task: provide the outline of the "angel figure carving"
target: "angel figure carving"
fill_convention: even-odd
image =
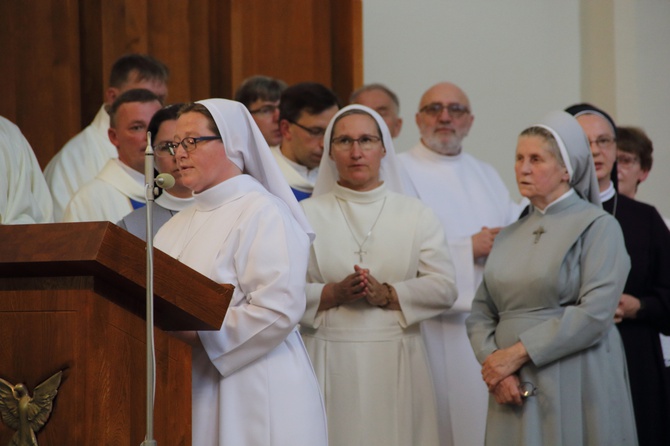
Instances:
[[[51,413],[54,400],[61,382],[63,372],[59,371],[39,385],[35,387],[32,398],[29,394],[27,387],[23,384],[13,385],[0,377],[0,413],[5,424],[16,432],[7,446],[38,446],[35,432],[39,431],[46,423]]]

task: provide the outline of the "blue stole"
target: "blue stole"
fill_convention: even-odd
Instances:
[[[129,199],[134,210],[144,207],[146,204],[147,203],[137,201],[129,198]]]
[[[311,196],[311,192],[306,192],[298,190],[294,188],[291,188],[291,189],[295,196],[298,202]]]

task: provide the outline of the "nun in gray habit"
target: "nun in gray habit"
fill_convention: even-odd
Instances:
[[[517,145],[515,171],[520,193],[532,202],[530,213],[500,232],[486,264],[483,281],[474,299],[471,314],[466,323],[469,337],[476,356],[482,365],[482,377],[490,392],[485,445],[637,445],[636,431],[622,343],[613,318],[630,266],[620,227],[614,218],[601,209],[595,172],[588,142],[578,122],[566,112],[553,112],[536,125],[523,131]]]

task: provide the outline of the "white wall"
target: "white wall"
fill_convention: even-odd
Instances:
[[[404,128],[396,143],[396,151],[407,150],[419,140],[414,118],[421,94],[432,84],[445,80],[458,84],[470,97],[475,120],[470,134],[464,143],[464,149],[496,167],[514,197],[519,197],[513,174],[513,157],[518,133],[548,112],[585,100],[582,79],[582,59],[593,55],[583,53],[581,33],[581,0],[514,0],[498,1],[476,0],[363,0],[365,82],[383,82],[399,95]],[[670,125],[664,125],[670,100],[668,81],[670,70],[670,1],[644,0],[630,7],[630,0],[608,0],[614,11],[614,26],[627,29],[626,33],[615,31],[616,73],[611,78],[617,81],[608,91],[617,91],[617,112],[612,112],[621,124],[643,124],[656,145],[655,166],[649,181],[641,186],[640,199],[654,203],[664,215],[670,217],[670,205],[666,196],[670,191],[670,163],[667,153],[661,153],[670,141]]]
[[[615,22],[616,110],[616,120],[619,125],[634,125],[642,127],[647,133],[654,143],[654,163],[651,173],[646,182],[640,185],[638,199],[655,205],[663,217],[670,218],[670,7],[670,2],[663,0],[643,0],[633,2],[629,0],[614,0],[615,10]]]
[[[464,150],[494,165],[514,197],[519,197],[513,175],[513,159],[517,136],[524,128],[540,119],[548,111],[562,108],[577,101],[580,95],[579,0],[564,0],[560,2],[529,0],[508,0],[501,2],[478,0],[363,0],[364,34],[364,81],[386,83],[400,98],[404,128],[396,143],[396,151],[406,151],[418,141],[419,136],[414,117],[422,92],[439,81],[451,81],[460,86],[469,96],[475,120],[469,136],[464,140]]]

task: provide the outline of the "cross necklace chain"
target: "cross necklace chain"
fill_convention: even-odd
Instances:
[[[340,202],[340,199],[336,197],[336,201],[346,223],[348,229],[359,248],[358,251],[354,251],[354,254],[358,254],[360,263],[364,262],[363,261],[363,254],[367,254],[367,251],[363,251],[363,247],[368,240],[373,231],[374,228],[379,220],[385,205],[387,197],[384,197],[380,210],[376,218],[363,240],[359,243],[345,214]]]
[[[180,261],[186,249],[193,240],[206,225],[215,213],[211,211],[208,216],[204,219],[198,228],[190,235],[192,225],[195,217],[200,211],[195,211],[191,217],[189,221],[187,229],[184,235],[184,241],[178,254],[176,258]]]

